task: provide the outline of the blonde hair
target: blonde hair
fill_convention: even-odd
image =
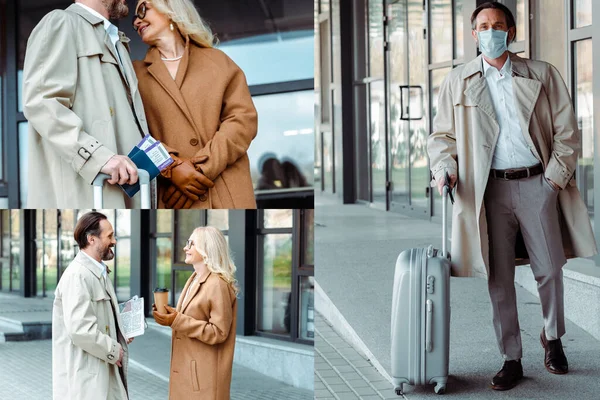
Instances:
[[[195,248],[203,258],[205,264],[210,272],[220,275],[225,281],[231,285],[234,290],[236,295],[239,293],[239,288],[235,277],[236,267],[233,261],[227,241],[221,231],[211,226],[194,228],[192,236]]]
[[[190,39],[200,47],[211,48],[215,46],[218,42],[207,23],[202,19],[191,0],[148,0],[148,3],[152,4],[158,12],[166,16],[175,24],[182,35],[188,35]]]

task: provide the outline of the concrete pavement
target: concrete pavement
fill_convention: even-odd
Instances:
[[[45,400],[52,398],[52,363],[51,340],[34,340],[22,341],[29,338],[22,336],[16,341],[8,341],[0,344],[0,399],[23,400]],[[130,365],[128,379],[130,399],[158,400],[168,398],[168,386],[171,344],[171,329],[159,326],[149,317],[148,328],[143,336],[137,337],[129,347],[130,355]],[[255,399],[280,399],[307,400],[313,398],[313,391],[296,388],[234,363],[231,388],[231,398],[240,400]],[[52,299],[46,298],[25,299],[14,295],[0,294],[0,331],[27,322],[43,326],[47,329],[51,321]],[[32,338],[41,339],[42,335]]]
[[[363,205],[338,205],[317,196],[315,239],[315,249],[319,267],[315,270],[316,290],[316,308],[332,325],[335,332],[361,354],[383,378],[389,380],[390,366],[390,329],[392,286],[395,262],[399,253],[405,249],[433,244],[439,248],[441,225],[392,213],[373,210]],[[446,396],[464,399],[481,399],[505,396],[536,399],[551,398],[598,399],[597,378],[600,374],[600,342],[575,324],[567,320],[567,335],[562,339],[570,365],[570,374],[563,376],[550,375],[543,367],[543,350],[539,343],[539,334],[542,326],[541,309],[538,299],[517,284],[517,292],[524,352],[523,363],[526,378],[518,387],[502,394],[489,389],[489,381],[502,365],[493,332],[486,280],[479,278],[451,278],[451,301],[450,376]],[[435,396],[433,386],[407,388],[405,396],[410,400]],[[317,396],[329,397],[317,380],[315,390]],[[316,350],[323,348],[322,337],[317,336]],[[316,371],[322,375],[324,364],[316,364]],[[389,393],[384,391],[375,398],[386,398]],[[317,363],[328,364],[326,360],[316,359]],[[340,379],[346,379],[342,373]]]

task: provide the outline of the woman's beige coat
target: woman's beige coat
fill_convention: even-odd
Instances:
[[[483,273],[489,264],[489,252],[486,217],[483,200],[499,130],[492,101],[483,73],[482,60],[480,56],[472,61],[451,71],[441,87],[437,112],[433,125],[433,131],[428,142],[428,151],[435,180],[443,179],[444,171],[457,174],[458,179],[455,204],[453,209],[451,254],[454,274],[460,276],[471,276],[474,272]],[[545,177],[557,183],[562,189],[558,195],[564,249],[567,257],[587,257],[597,253],[596,246],[587,209],[572,177],[575,170],[580,147],[580,135],[568,91],[558,71],[551,64],[521,58],[511,53],[515,105],[521,128],[530,149],[545,169]],[[524,247],[517,243],[517,255],[520,263],[528,263]]]
[[[197,200],[191,208],[256,208],[255,199],[247,151],[257,132],[257,115],[244,74],[238,66],[222,51],[212,48],[201,48],[187,40],[184,53],[179,65],[176,79],[172,78],[163,62],[157,49],[153,47],[149,49],[144,60],[133,62],[139,82],[139,89],[143,99],[151,135],[165,144],[169,152],[183,159],[191,159],[200,166],[204,174],[216,184],[209,191],[206,201]],[[171,183],[162,178],[159,182],[159,208],[163,208],[162,195]]]
[[[230,396],[230,388],[234,353],[237,310],[237,300],[233,287],[217,274],[206,272],[195,284],[191,285],[196,273],[189,278],[181,294],[176,308],[178,314],[172,325],[172,349],[169,391],[169,399],[174,400],[186,399],[193,400],[228,400]],[[189,289],[189,294],[186,299],[186,294]]]
[[[127,377],[128,357],[126,339],[121,330],[122,323],[120,319],[117,299],[109,274],[106,283],[98,267],[85,255],[80,252],[70,264],[62,275],[56,290],[53,308],[52,333],[52,366],[53,400],[127,400],[127,382],[122,380],[116,363],[119,358],[120,349],[123,348],[124,354],[122,362],[123,378]],[[113,310],[117,317],[116,326]]]
[[[93,208],[92,182],[106,162],[115,154],[127,155],[148,131],[141,98],[137,88],[137,81],[130,58],[124,46],[117,41],[124,67],[117,61],[118,57],[99,17],[93,15],[76,3],[64,10],[57,10],[46,15],[33,31],[28,41],[23,76],[23,96],[24,114],[29,122],[28,145],[28,185],[27,208]],[[107,208],[122,208],[139,207],[137,200],[131,201],[117,185],[105,184],[103,205]],[[130,41],[120,33],[122,43]]]

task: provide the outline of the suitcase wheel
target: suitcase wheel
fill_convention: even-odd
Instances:
[[[434,388],[435,393],[440,395],[445,393],[446,389],[446,385],[444,384],[436,384],[436,386]]]
[[[395,391],[396,395],[401,396],[403,395],[402,384],[400,384],[400,386],[396,388],[395,387]]]

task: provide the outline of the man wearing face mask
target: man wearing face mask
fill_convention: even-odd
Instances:
[[[122,334],[117,300],[108,267],[102,262],[114,259],[113,247],[116,243],[112,226],[105,215],[97,212],[91,212],[82,216],[75,227],[74,236],[79,246],[80,251],[64,272],[57,286],[53,308],[52,335],[53,399],[77,400],[84,399],[120,400],[127,399],[127,375],[128,357],[127,346],[134,338],[128,339]]]
[[[523,376],[521,340],[514,283],[515,266],[517,262],[530,264],[537,283],[543,317],[540,339],[544,352],[544,365],[551,374],[564,374],[568,373],[568,364],[560,339],[565,333],[562,269],[567,257],[588,257],[597,253],[587,209],[577,189],[574,176],[580,145],[580,135],[567,89],[558,71],[549,63],[520,58],[506,49],[516,36],[515,20],[509,9],[497,2],[487,2],[476,8],[471,17],[472,35],[483,55],[451,71],[440,88],[438,108],[428,146],[434,185],[441,191],[448,173],[451,187],[456,187],[456,203],[453,209],[452,240],[452,273],[458,276],[471,276],[476,269],[486,268],[496,338],[504,363],[501,370],[492,378],[491,387],[496,390],[512,389]]]

